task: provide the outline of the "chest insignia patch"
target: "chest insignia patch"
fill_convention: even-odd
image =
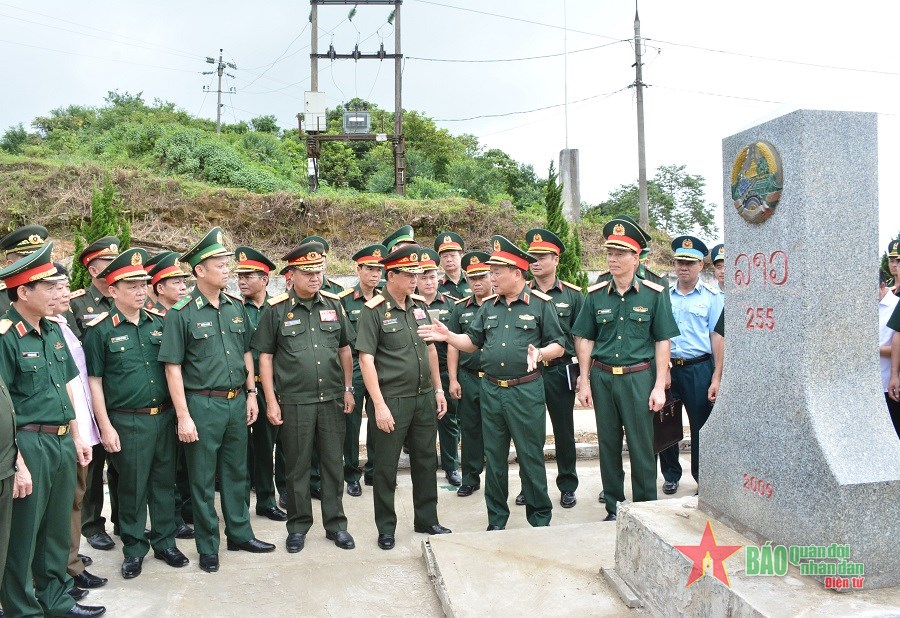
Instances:
[[[426,311],[420,308],[415,308],[413,311],[413,315],[415,320],[422,320],[426,318]]]
[[[123,341],[127,341],[130,337],[127,335],[123,335],[121,336],[112,337],[111,339],[111,343],[118,343]]]
[[[54,349],[59,350],[63,349],[64,347],[64,345],[61,341],[57,341],[54,346]]]
[[[284,326],[286,327],[293,326],[300,324],[302,321],[302,319],[295,319],[293,320],[289,320],[284,322]]]
[[[232,318],[232,322],[236,324],[244,323],[243,322],[243,318],[239,316],[236,316]]]
[[[635,306],[634,308],[633,306],[633,311],[640,313],[648,313],[649,309],[645,307],[641,306]]]
[[[212,322],[199,322],[196,324],[198,328],[203,328],[210,327],[212,326]]]
[[[570,305],[567,303],[555,303],[556,307],[561,308],[568,308]]]
[[[610,309],[599,309],[597,313],[599,314],[597,315],[608,315],[612,313],[612,310]]]
[[[163,331],[155,330],[152,333],[151,331],[151,336],[156,337],[161,337],[163,333],[161,332]]]
[[[319,310],[320,318],[320,322],[334,322],[338,320],[337,312],[333,309],[329,309],[325,310]]]

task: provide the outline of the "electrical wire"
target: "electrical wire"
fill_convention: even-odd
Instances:
[[[500,63],[526,61],[541,59],[553,58],[565,56],[566,52],[524,57],[491,59],[460,59],[438,58],[431,58],[406,55],[405,58],[412,60],[449,63]],[[621,43],[631,42],[629,38],[619,40],[587,48],[569,51],[569,55],[583,52],[592,51]]]
[[[434,119],[434,122],[462,122],[480,119],[504,117],[526,114],[556,108],[563,107],[566,103],[560,103],[527,110],[481,115],[464,118],[446,119]],[[599,98],[606,98],[630,88],[630,86],[626,86],[617,90],[605,93],[590,96],[570,102],[570,104],[575,104]]]
[[[656,84],[652,86],[659,89],[695,94],[747,101],[770,104],[782,105],[786,102],[748,97],[703,91],[699,91]]]
[[[244,86],[245,87],[251,86],[267,74],[266,73],[274,67],[276,63],[280,61],[290,49],[293,45],[304,33],[309,25],[308,21],[302,29],[279,56],[277,59],[270,64],[254,79]]]
[[[5,43],[35,49],[54,52],[62,54],[112,62],[116,62],[130,65],[154,68],[171,71],[195,74],[200,73],[199,71],[142,63],[120,59],[81,53],[67,50],[63,50],[2,39],[0,39],[0,43]]]

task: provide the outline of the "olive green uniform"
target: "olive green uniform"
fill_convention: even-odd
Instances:
[[[450,296],[453,302],[473,294],[465,276],[461,275],[458,283],[454,283],[446,274],[439,280],[438,292]]]
[[[324,291],[336,295],[338,295],[346,289],[341,285],[334,281],[329,279],[327,276],[323,275],[323,282],[320,291]]]
[[[13,500],[12,495],[16,465],[17,454],[15,425],[16,421],[13,405],[7,386],[0,379],[0,583],[3,580],[8,546],[10,536]]]
[[[319,454],[321,477],[323,527],[330,532],[346,530],[347,524],[342,505],[343,481],[343,460],[342,451],[346,426],[343,413],[344,373],[339,357],[339,349],[350,345],[355,333],[341,303],[334,294],[319,292],[310,300],[301,300],[292,289],[270,301],[253,339],[253,348],[261,353],[273,354],[274,387],[282,412],[283,423],[281,430],[287,477],[287,533],[307,533],[313,522],[309,479],[313,445]]]
[[[460,431],[457,400],[453,399],[447,396],[447,412],[437,423],[438,438],[440,445],[440,456],[441,468],[446,472],[451,472],[459,469],[459,453]],[[446,325],[450,322],[456,299],[439,291],[432,303],[426,303],[430,311],[439,311],[439,321]],[[437,351],[442,388],[445,392],[449,393],[449,377],[447,369],[447,344],[442,342],[436,342],[435,346]],[[460,283],[466,284],[463,278]]]
[[[76,417],[67,391],[66,384],[79,375],[59,326],[42,318],[37,331],[12,306],[6,315],[11,324],[2,323],[4,332],[0,337],[0,378],[7,385],[16,413],[16,442],[32,478],[33,490],[31,494],[13,501],[11,527],[16,533],[10,537],[5,571],[0,591],[0,602],[9,616],[37,616],[66,614],[75,602],[67,593],[72,586],[72,579],[66,572],[70,541],[71,514],[76,482],[76,460],[73,440],[68,431],[68,423]],[[35,424],[62,427],[55,433],[25,431],[20,428]],[[40,536],[40,552],[36,551]]]
[[[625,500],[622,450],[623,428],[628,447],[631,469],[633,501],[656,500],[656,459],[653,447],[653,417],[648,405],[649,396],[656,380],[655,343],[680,335],[667,299],[668,294],[662,286],[642,280],[636,276],[625,294],[619,294],[611,280],[592,286],[572,329],[572,334],[595,342],[590,358],[614,367],[629,367],[650,360],[650,368],[630,373],[614,374],[593,366],[589,372],[599,440],[601,473],[608,513],[616,514],[617,503]]]
[[[533,526],[549,526],[553,506],[548,494],[543,449],[545,438],[545,399],[543,378],[506,388],[491,382],[488,376],[501,380],[522,378],[527,375],[527,346],[544,347],[555,342],[564,347],[565,337],[552,303],[539,297],[544,295],[524,286],[518,297],[510,302],[496,294],[486,299],[465,333],[481,351],[482,368],[486,375],[481,381],[481,404],[486,464],[485,494],[489,524],[504,528],[509,517],[508,494],[508,459],[510,440],[515,444],[526,505],[527,520]]]
[[[482,428],[481,397],[481,350],[472,353],[460,352],[457,370],[457,377],[461,390],[461,398],[457,402],[457,412],[459,421],[461,440],[461,454],[462,484],[480,488],[480,476],[484,469],[484,444]],[[474,320],[479,307],[473,295],[469,296],[457,302],[447,326],[453,332],[463,334]]]
[[[84,337],[84,347],[89,376],[102,378],[105,406],[111,423],[119,436],[121,451],[109,454],[123,482],[118,487],[119,520],[124,557],[144,557],[151,547],[158,552],[175,547],[175,414],[171,405],[163,367],[158,359],[163,333],[163,317],[141,309],[137,325],[131,322],[115,307],[105,318],[88,322]],[[145,533],[148,508],[151,522],[149,538]]]
[[[562,357],[544,363],[542,369],[547,407],[553,429],[557,470],[556,485],[561,492],[575,492],[578,486],[578,479],[576,471],[576,453],[574,427],[575,380],[577,373],[572,374],[571,381],[569,373],[572,369],[572,359],[575,353],[574,340],[571,334],[571,329],[584,301],[584,297],[579,287],[556,279],[550,289],[541,291],[550,296],[559,321],[565,335],[565,351]],[[530,283],[531,289],[540,289],[533,279]]]
[[[184,444],[192,497],[196,546],[200,554],[217,554],[220,541],[214,491],[215,476],[218,468],[221,490],[220,495],[226,537],[234,543],[241,544],[254,538],[248,515],[247,494],[247,420],[245,386],[248,375],[243,356],[250,348],[250,331],[246,312],[241,301],[224,293],[219,294],[219,309],[211,305],[199,290],[195,289],[191,294],[180,301],[166,314],[159,362],[180,365],[188,409],[200,440]],[[235,394],[230,398],[202,394],[203,390],[229,391]]]
[[[365,305],[359,317],[356,350],[373,356],[383,398],[393,417],[395,425],[393,432],[384,432],[376,426],[374,405],[370,399],[367,403],[367,416],[372,427],[374,499],[375,523],[380,534],[394,535],[397,521],[394,504],[398,460],[405,441],[409,450],[414,509],[414,528],[422,529],[438,524],[435,444],[436,428],[436,404],[427,343],[416,334],[418,326],[432,323],[425,305],[419,296],[406,298],[405,309],[399,307],[388,291],[384,291]]]

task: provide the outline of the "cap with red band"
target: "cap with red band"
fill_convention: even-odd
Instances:
[[[276,268],[276,265],[266,256],[257,250],[247,246],[240,246],[235,249],[235,254],[237,257],[237,263],[234,269],[235,273],[245,273],[260,272],[267,274]]]
[[[490,258],[490,254],[482,251],[472,251],[464,254],[461,260],[461,266],[467,277],[484,275],[490,272],[490,267],[487,262]]]
[[[381,244],[374,244],[363,248],[356,252],[351,258],[356,262],[358,266],[366,266],[381,267],[381,260],[388,252],[386,247]]]
[[[525,236],[525,239],[528,244],[528,253],[535,254],[543,254],[550,253],[560,255],[565,249],[564,245],[560,238],[551,231],[540,228],[535,228],[528,231]]]
[[[189,277],[189,274],[182,270],[179,260],[179,255],[175,252],[167,252],[166,254],[152,258],[156,260],[148,272],[151,278],[149,283],[153,285],[165,279],[180,277]]]
[[[496,235],[491,237],[491,242],[492,252],[487,263],[490,265],[507,265],[514,266],[525,271],[529,270],[529,265],[538,259],[527,253],[503,236]]]
[[[460,235],[451,231],[444,231],[437,235],[434,242],[434,249],[439,254],[445,251],[459,251],[461,252],[465,250],[465,243]]]
[[[94,259],[111,259],[119,255],[119,249],[120,239],[114,236],[105,236],[93,242],[79,254],[79,260],[86,268]]]
[[[615,218],[608,222],[603,229],[603,235],[606,240],[605,247],[610,248],[626,249],[639,254],[647,245],[643,231],[635,224],[630,220],[622,218]]]
[[[424,271],[431,270],[438,270],[438,263],[440,258],[437,252],[427,248],[422,248],[419,253],[419,265]]]
[[[414,274],[419,274],[423,272],[419,259],[420,253],[423,249],[419,245],[414,244],[403,247],[392,252],[380,261],[386,271],[396,270]]]
[[[66,280],[66,276],[60,273],[53,264],[51,258],[53,243],[48,241],[44,246],[10,265],[0,270],[0,278],[9,290],[25,284],[37,281],[61,281]]]
[[[148,254],[144,249],[136,248],[131,248],[115,257],[99,275],[110,285],[122,280],[143,281],[149,280],[152,277],[146,272],[144,264],[148,258]]]
[[[308,272],[322,272],[325,268],[325,248],[320,242],[312,241],[303,243],[286,255],[283,259],[287,262],[287,266],[285,270],[292,269],[296,269]]]

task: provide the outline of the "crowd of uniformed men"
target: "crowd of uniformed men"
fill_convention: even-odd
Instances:
[[[462,498],[485,488],[488,530],[503,530],[510,516],[507,462],[511,440],[515,445],[522,490],[515,500],[532,526],[548,526],[552,512],[543,452],[547,412],[553,427],[560,506],[575,507],[578,482],[573,408],[576,400],[595,409],[606,520],[616,520],[617,505],[625,500],[622,441],[629,447],[633,501],[657,499],[652,413],[665,405],[667,389],[684,402],[691,429],[691,473],[698,482],[699,429],[710,415],[721,377],[723,350],[724,246],[708,248],[693,236],[673,240],[676,281],[673,285],[644,266],[650,236],[628,217],[618,217],[604,227],[609,268],[586,292],[556,275],[564,243],[549,230],[531,229],[524,238],[527,251],[503,236],[493,236],[486,251],[468,251],[460,234],[440,232],[430,249],[419,245],[410,225],[353,254],[359,281],[347,290],[325,277],[328,241],[311,235],[283,258],[286,292],[271,298],[266,292],[277,265],[254,247],[226,247],[221,229],[215,227],[184,254],[119,248],[117,237],[98,238],[76,257],[91,274],[91,286],[70,293],[66,267],[52,261],[47,229],[35,224],[19,228],[0,240],[7,262],[0,275],[5,288],[0,327],[0,603],[9,616],[100,616],[106,608],[76,603],[107,580],[86,570],[92,559],[77,552],[83,535],[95,550],[114,548],[103,515],[105,469],[113,529],[123,545],[122,577],[137,578],[148,552],[175,569],[189,564],[175,539],[194,539],[203,571],[219,570],[220,533],[214,493],[219,492],[227,549],[263,553],[276,547],[255,537],[248,512],[252,487],[257,515],[287,523],[286,551],[301,552],[314,520],[312,498],[320,499],[325,536],[343,550],[355,547],[342,506],[343,493],[357,498],[371,484],[378,547],[394,548],[397,521],[394,502],[400,451],[409,452],[416,533],[445,534],[437,513],[437,465]],[[659,454],[664,494],[674,494],[682,473],[677,444]],[[702,283],[699,276],[707,258],[714,264],[718,286]],[[367,461],[361,466],[358,439],[365,405]],[[224,291],[236,273],[240,296]]]

